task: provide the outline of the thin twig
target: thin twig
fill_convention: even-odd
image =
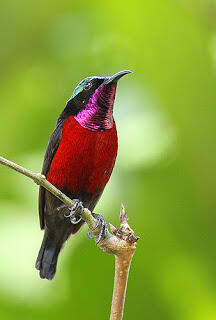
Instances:
[[[118,320],[122,319],[124,307],[127,284],[129,272],[130,267],[133,256],[136,249],[136,243],[140,238],[135,236],[133,231],[128,224],[128,220],[125,208],[122,203],[120,214],[120,228],[115,230],[111,226],[111,230],[113,230],[115,235],[121,240],[121,245],[118,250],[118,253],[115,254],[115,276],[112,303],[111,309],[110,320]]]
[[[0,156],[0,164],[4,165],[26,176],[31,179],[37,184],[45,188],[46,189],[58,198],[63,202],[69,207],[73,207],[74,203],[73,201],[48,181],[47,181],[45,176],[40,173],[35,173],[9,160],[4,158],[5,157]],[[91,214],[91,212],[86,208],[85,208],[82,214],[82,219],[86,222],[91,225],[92,228],[96,227],[97,221]]]
[[[84,221],[88,224],[89,230],[99,247],[105,252],[115,255],[115,274],[114,287],[111,310],[110,320],[121,320],[123,316],[123,313],[129,270],[132,258],[136,248],[136,242],[140,239],[134,235],[134,231],[129,227],[125,208],[122,203],[120,215],[120,225],[119,230],[110,224],[110,228],[114,235],[109,232],[106,227],[101,239],[101,233],[104,229],[104,218],[100,215],[92,215],[90,211],[86,208],[81,212],[78,213]],[[0,163],[32,179],[37,184],[45,188],[68,206],[72,207],[75,203],[63,193],[46,180],[45,176],[39,173],[35,173],[0,156]]]

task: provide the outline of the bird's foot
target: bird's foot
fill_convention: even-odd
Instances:
[[[106,222],[102,215],[94,213],[92,213],[93,216],[96,220],[97,218],[97,223],[94,229],[94,230],[98,228],[99,227],[100,227],[100,231],[98,237],[97,235],[97,239],[96,244],[97,244],[107,236],[108,231],[108,227]],[[91,239],[93,238],[90,233],[90,229],[88,232],[88,238]]]
[[[68,207],[64,204],[58,208],[58,211],[63,208],[66,207],[68,208],[70,213],[68,214],[64,214],[64,216],[65,218],[69,218],[72,224],[77,224],[82,220],[78,214],[78,213],[81,214],[83,212],[84,208],[83,203],[78,199],[73,199],[74,205],[72,207]]]
[[[93,239],[93,235],[92,237],[90,230],[88,228],[88,239]]]

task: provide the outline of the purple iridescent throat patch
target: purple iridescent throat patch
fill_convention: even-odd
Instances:
[[[116,84],[101,85],[98,89],[97,88],[89,100],[85,108],[78,113],[75,118],[80,124],[83,127],[93,131],[99,130],[103,131],[106,129],[111,129],[113,125],[113,107],[115,96],[116,88]]]

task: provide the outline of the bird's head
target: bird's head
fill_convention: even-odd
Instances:
[[[117,81],[126,74],[131,73],[131,71],[125,70],[117,73],[110,77],[89,77],[81,81],[74,91],[71,97],[67,102],[66,108],[63,113],[72,114],[82,127],[86,128],[93,131],[99,130],[103,130],[112,128],[113,124],[113,107],[115,96],[116,89],[117,85]]]

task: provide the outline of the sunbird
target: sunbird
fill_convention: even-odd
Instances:
[[[88,77],[81,81],[74,91],[57,121],[56,126],[49,140],[46,150],[43,164],[42,173],[50,183],[51,183],[74,201],[75,205],[71,208],[68,207],[52,194],[42,187],[39,190],[39,210],[40,226],[44,233],[42,244],[36,262],[36,268],[39,270],[41,278],[51,280],[55,276],[58,256],[64,244],[70,235],[75,235],[80,229],[84,222],[83,220],[75,215],[77,209],[87,208],[92,212],[100,198],[105,187],[110,178],[116,160],[118,145],[117,131],[113,115],[113,107],[118,80],[132,71],[125,70],[117,73],[112,76],[99,77],[97,76]]]

